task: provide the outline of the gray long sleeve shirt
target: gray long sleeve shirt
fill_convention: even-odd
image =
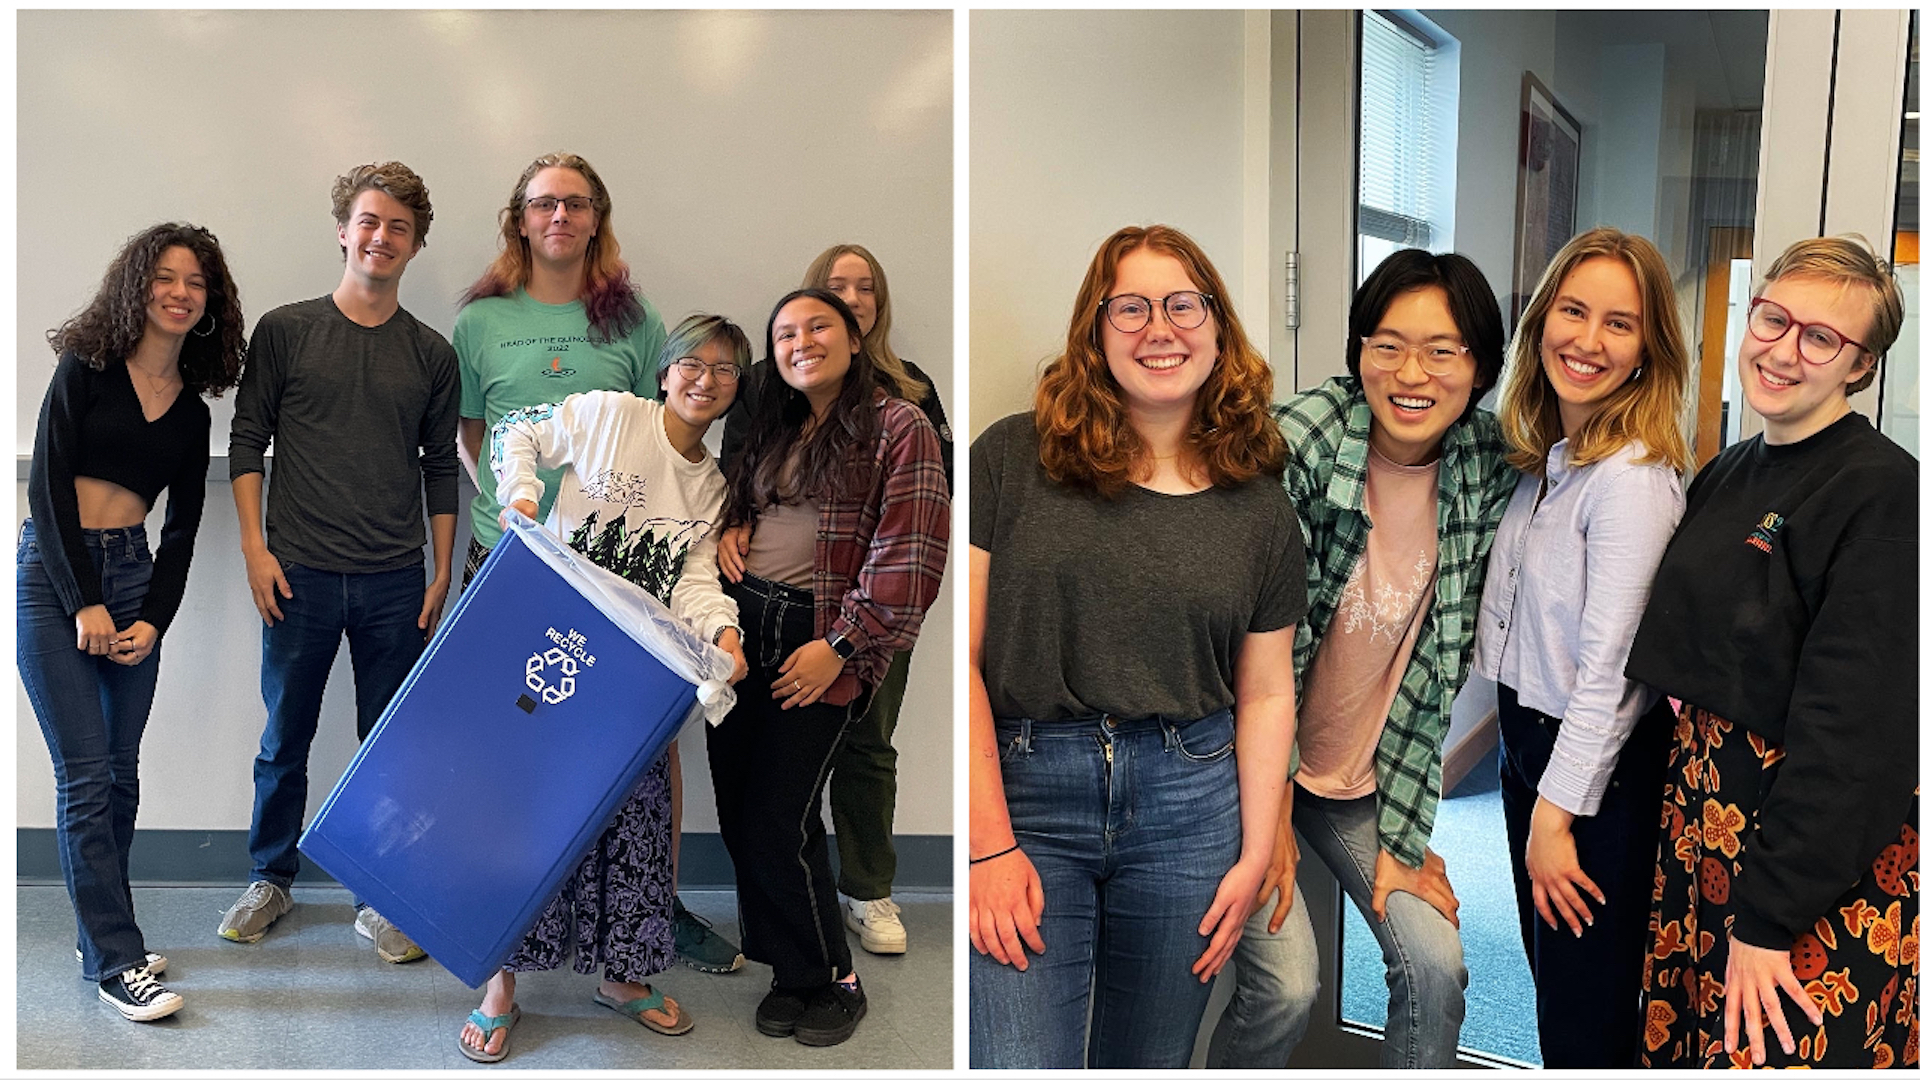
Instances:
[[[230,476],[264,471],[264,454],[270,442],[275,446],[275,466],[267,495],[266,533],[269,550],[280,559],[332,573],[370,573],[420,564],[426,538],[421,491],[427,515],[457,514],[459,463],[455,443],[458,414],[458,359],[447,340],[403,309],[378,327],[363,327],[345,316],[328,295],[270,310],[255,326],[230,436]]]

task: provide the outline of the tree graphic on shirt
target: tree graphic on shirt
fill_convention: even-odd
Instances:
[[[597,565],[635,583],[664,604],[671,604],[672,593],[682,573],[688,552],[708,533],[709,523],[661,517],[647,519],[630,529],[624,512],[610,515],[603,526],[597,509],[589,514],[568,536],[567,544]]]

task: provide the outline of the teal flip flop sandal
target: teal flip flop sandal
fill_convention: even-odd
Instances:
[[[507,1032],[497,1053],[490,1053],[484,1049],[476,1049],[468,1045],[463,1038],[457,1040],[460,1051],[469,1059],[478,1063],[495,1063],[504,1059],[509,1052],[512,1029],[522,1017],[520,1008],[516,1002],[508,1014],[500,1016],[486,1016],[476,1007],[466,1020],[485,1033],[489,1042],[493,1032],[504,1027]]]
[[[648,995],[625,1002],[619,1001],[597,990],[594,998],[596,1002],[632,1019],[663,1035],[676,1036],[692,1031],[695,1023],[683,1005],[677,1003],[678,1023],[670,1027],[643,1014],[652,1010],[664,1010],[666,997],[658,987],[653,987]]]

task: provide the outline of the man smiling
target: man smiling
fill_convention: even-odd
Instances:
[[[261,683],[268,716],[254,768],[255,800],[250,833],[251,885],[218,927],[222,939],[254,943],[292,906],[289,890],[300,864],[296,848],[307,800],[307,761],[328,676],[343,632],[348,640],[355,684],[358,736],[365,739],[437,626],[450,584],[459,466],[454,444],[458,393],[457,358],[445,339],[399,306],[398,285],[409,262],[423,246],[433,215],[425,183],[403,163],[364,164],[335,180],[331,200],[345,267],[334,293],[274,309],[255,328],[231,430],[230,467],[248,583],[263,622]],[[419,959],[424,952],[371,908],[359,906],[355,929],[390,963]],[[422,484],[432,533],[433,578],[423,576]],[[273,443],[275,464],[262,532],[263,453]]]

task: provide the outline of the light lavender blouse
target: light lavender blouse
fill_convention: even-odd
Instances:
[[[1645,451],[1637,442],[1591,465],[1571,469],[1566,463],[1568,444],[1564,438],[1549,450],[1543,499],[1540,476],[1523,475],[1501,522],[1492,548],[1479,616],[1473,670],[1514,690],[1523,706],[1563,720],[1538,792],[1554,804],[1582,817],[1597,813],[1620,750],[1653,692],[1625,677],[1624,666],[1656,569],[1686,506],[1680,475],[1665,465],[1632,463]]]

